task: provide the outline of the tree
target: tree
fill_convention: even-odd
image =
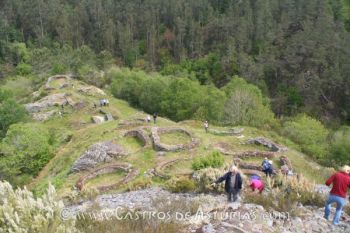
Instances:
[[[18,123],[18,122],[26,120],[27,114],[26,110],[23,106],[18,104],[13,98],[11,92],[2,90],[0,88],[0,138],[3,138],[6,134],[7,131],[11,124]]]
[[[2,156],[0,156],[0,176],[14,184],[20,185],[26,183],[31,177],[35,177],[44,166],[49,162],[53,155],[53,141],[52,136],[46,128],[42,124],[24,123],[12,124],[7,133],[0,146]]]

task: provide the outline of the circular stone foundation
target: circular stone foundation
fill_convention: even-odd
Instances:
[[[152,146],[151,140],[148,134],[143,129],[139,128],[140,129],[136,129],[128,131],[125,133],[124,133],[123,137],[134,137],[141,141],[143,144],[143,148],[148,148]]]
[[[199,145],[199,140],[193,136],[193,134],[188,131],[181,128],[161,128],[155,127],[151,129],[151,136],[153,140],[155,150],[160,151],[167,151],[167,152],[171,151],[175,151],[186,150],[191,149]],[[163,143],[162,144],[160,136],[163,134],[167,134],[168,133],[181,133],[189,137],[189,143],[177,144],[172,145]]]
[[[95,178],[100,175],[112,173],[118,170],[120,170],[127,173],[127,174],[124,178],[119,181],[118,182],[107,185],[99,186],[95,187],[100,191],[105,191],[119,187],[119,186],[128,182],[132,179],[138,174],[138,170],[134,169],[132,169],[132,165],[131,164],[123,163],[117,163],[115,164],[107,165],[96,169],[91,171],[90,173],[81,177],[80,178],[76,183],[76,187],[80,190],[84,189],[84,184],[90,180]]]

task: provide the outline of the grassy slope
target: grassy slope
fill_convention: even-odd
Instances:
[[[72,132],[72,140],[58,148],[55,156],[34,180],[29,186],[29,188],[39,193],[46,189],[48,183],[51,182],[58,190],[60,195],[65,196],[69,194],[78,178],[85,173],[75,174],[69,174],[69,170],[74,162],[88,147],[97,142],[108,140],[112,140],[124,146],[131,154],[119,160],[128,162],[140,170],[140,174],[135,180],[143,180],[143,173],[149,169],[155,167],[158,163],[171,160],[177,158],[185,158],[205,155],[212,152],[212,145],[219,142],[224,142],[229,144],[234,151],[257,150],[255,149],[265,150],[263,148],[252,145],[241,145],[248,138],[258,136],[265,136],[292,148],[298,148],[289,141],[281,137],[272,131],[264,131],[249,127],[244,127],[244,138],[240,138],[228,136],[219,136],[205,133],[201,122],[191,121],[176,123],[161,117],[158,119],[157,126],[180,126],[189,130],[195,134],[201,141],[200,146],[193,150],[174,153],[168,153],[164,156],[157,156],[155,151],[151,149],[142,150],[140,143],[136,140],[122,138],[122,133],[128,129],[122,128],[117,128],[119,122],[137,116],[145,116],[145,114],[132,108],[125,102],[114,98],[110,95],[107,97],[110,101],[110,106],[103,108],[107,111],[118,117],[117,121],[108,122],[98,125],[91,123],[91,115],[98,115],[98,110],[93,108],[93,102],[97,102],[100,97],[95,97],[82,94],[77,92],[78,87],[83,84],[78,81],[74,81],[74,89],[71,87],[66,89],[50,91],[51,93],[62,92],[71,93],[72,97],[75,101],[83,100],[87,103],[86,107],[80,110],[73,110],[68,107],[65,108],[66,113],[63,118],[56,117],[48,121],[43,123],[46,127],[68,130]],[[305,177],[318,183],[323,183],[325,176],[329,174],[321,171],[324,170],[313,162],[308,160],[305,156],[294,149],[291,149],[284,154],[290,158],[297,173],[302,173]],[[191,171],[191,160],[180,162],[168,168],[167,173],[173,175],[180,174]],[[180,142],[188,139],[177,134],[172,135],[170,134],[160,139],[165,142],[169,142],[174,135],[174,142]],[[100,180],[104,184],[108,183],[108,177],[113,181],[120,175],[107,175],[91,181],[94,186]],[[247,159],[251,162],[260,163],[260,159]],[[233,159],[227,155],[226,160],[230,162]]]

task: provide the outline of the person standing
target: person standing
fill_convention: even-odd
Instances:
[[[149,115],[148,114],[146,119],[149,124],[151,121],[151,116]]]
[[[239,172],[237,167],[235,166],[231,166],[230,171],[228,172],[212,184],[215,185],[224,181],[225,181],[225,190],[227,193],[229,202],[234,202],[237,200],[238,196],[239,193],[242,188],[242,178],[240,173]]]
[[[327,180],[325,184],[329,187],[332,183],[332,188],[329,195],[325,205],[325,211],[324,218],[328,220],[329,218],[330,212],[330,208],[333,203],[336,203],[336,210],[333,222],[334,225],[338,225],[339,223],[342,212],[342,210],[346,203],[347,202],[346,197],[347,192],[350,187],[350,179],[349,175],[350,171],[350,167],[346,165],[344,165],[340,171],[334,174]]]
[[[158,113],[154,113],[153,116],[154,124],[156,124],[157,114]]]
[[[208,132],[208,130],[209,126],[208,121],[205,121],[204,123],[204,127],[207,134]]]

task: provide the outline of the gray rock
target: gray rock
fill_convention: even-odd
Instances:
[[[283,152],[288,151],[288,148],[281,146],[274,142],[269,139],[262,137],[258,137],[256,138],[250,139],[245,143],[250,144],[255,144],[264,146],[268,148],[272,151],[277,152]]]
[[[69,96],[65,93],[59,93],[55,94],[49,95],[34,103],[26,104],[25,107],[27,111],[31,113],[40,112],[45,110],[50,107],[55,106],[67,105],[68,104],[72,106],[75,104]]]
[[[49,119],[54,116],[57,112],[56,110],[50,110],[52,111],[45,112],[33,113],[32,116],[34,120],[41,121],[45,121]]]
[[[101,124],[101,123],[105,122],[105,118],[101,116],[92,116],[92,119],[93,123],[97,124]]]
[[[90,169],[96,166],[101,163],[109,162],[113,159],[122,156],[126,155],[126,154],[125,150],[120,146],[109,141],[107,142],[100,142],[93,145],[86,151],[83,154],[73,165],[71,169],[72,172],[77,172]]]

